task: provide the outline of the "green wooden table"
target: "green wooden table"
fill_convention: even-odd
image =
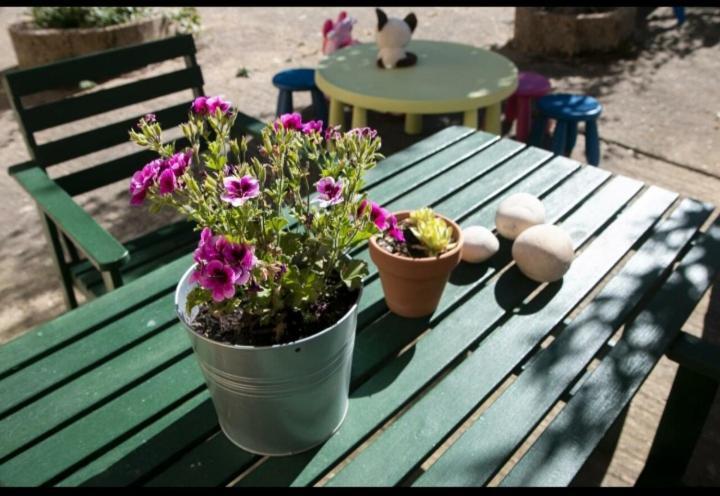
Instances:
[[[343,104],[353,106],[352,127],[365,127],[367,110],[406,113],[405,130],[408,134],[419,134],[422,129],[422,114],[463,112],[465,127],[478,128],[478,108],[486,108],[484,130],[496,134],[501,134],[500,103],[512,94],[517,86],[517,68],[511,61],[499,54],[474,46],[456,43],[426,40],[412,40],[406,49],[417,55],[418,61],[414,67],[383,69],[376,67],[377,45],[373,43],[353,45],[333,53],[320,62],[315,73],[315,83],[330,99],[329,122],[333,126],[343,124]]]
[[[173,289],[192,260],[187,256],[39,327],[0,348],[0,485],[32,485],[331,485],[481,485],[490,482],[548,413],[559,405],[563,407],[500,484],[505,485],[568,484],[677,336],[678,330],[713,279],[720,264],[720,222],[701,230],[711,206],[531,147],[464,127],[450,127],[388,158],[368,175],[370,197],[392,210],[429,205],[465,225],[478,224],[492,227],[497,204],[508,194],[524,190],[542,197],[550,221],[562,225],[571,236],[578,255],[563,281],[539,287],[512,266],[508,242],[487,264],[461,265],[454,271],[437,311],[428,319],[404,319],[387,311],[374,265],[361,301],[348,416],[339,432],[318,449],[291,457],[263,458],[238,449],[221,433],[201,373],[173,309]],[[436,452],[449,438],[453,443],[438,458]],[[364,246],[354,255],[369,260]],[[620,337],[617,330],[633,316]]]

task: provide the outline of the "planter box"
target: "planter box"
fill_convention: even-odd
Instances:
[[[630,38],[635,26],[637,7],[622,7],[606,12],[573,15],[548,12],[535,7],[516,7],[513,44],[517,49],[526,53],[569,56],[586,53],[610,52],[616,49]]]
[[[170,21],[162,17],[153,17],[123,24],[99,28],[43,29],[35,28],[32,22],[21,22],[13,24],[8,28],[18,62],[18,67],[25,68],[49,63],[63,59],[123,46],[137,44],[168,36],[170,32]]]

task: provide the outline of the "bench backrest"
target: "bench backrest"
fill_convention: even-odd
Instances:
[[[5,88],[17,117],[30,154],[39,165],[45,168],[128,142],[128,131],[141,116],[149,112],[154,112],[166,130],[186,120],[191,99],[159,110],[147,109],[138,115],[108,124],[76,134],[40,144],[36,140],[36,133],[50,128],[186,90],[191,90],[195,97],[203,94],[203,76],[195,58],[196,48],[192,35],[180,35],[146,43],[113,49],[30,68],[10,71],[4,77]],[[153,152],[143,150],[58,177],[55,181],[71,195],[77,195],[126,178],[156,156]],[[77,88],[81,81],[105,81],[152,64],[178,58],[184,57],[185,68],[85,94],[30,106],[24,104],[23,99],[41,92]],[[182,139],[177,142],[183,147]]]

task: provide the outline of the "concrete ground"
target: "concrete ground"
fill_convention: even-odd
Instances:
[[[549,76],[556,90],[585,93],[598,97],[605,107],[600,123],[603,168],[720,205],[720,90],[716,75],[720,73],[720,8],[687,8],[687,23],[678,29],[669,7],[658,8],[638,30],[634,46],[620,55],[564,60],[525,57],[511,47],[514,8],[394,8],[385,9],[391,15],[403,16],[412,9],[420,21],[414,37],[462,42],[493,49],[511,58],[521,70],[536,70]],[[204,31],[196,38],[207,94],[223,94],[247,113],[265,120],[273,117],[277,94],[270,81],[273,74],[286,67],[313,66],[321,59],[321,25],[326,17],[335,17],[340,8],[249,8],[200,8]],[[33,203],[8,175],[0,172],[0,194],[6,205],[0,211],[0,223],[5,233],[0,252],[0,344],[64,312],[62,297]],[[632,403],[617,448],[606,473],[595,482],[610,486],[633,485],[647,455],[677,366],[663,358]],[[119,239],[127,240],[164,222],[166,218],[148,217],[128,209],[125,182],[78,198],[82,205]],[[717,454],[720,443],[720,401],[716,403],[685,479],[691,485],[719,485],[720,467]],[[422,136],[410,137],[402,134],[402,118],[370,113],[370,124],[380,129],[386,155],[398,150],[450,123],[460,123],[460,116],[442,116],[426,120]],[[3,169],[28,158],[22,137],[4,95],[0,91],[0,153]],[[716,284],[714,293],[710,290],[686,324],[685,329],[710,341],[720,343],[720,284]],[[23,17],[24,8],[0,7],[0,72],[17,64],[6,27]],[[362,41],[372,41],[375,28],[374,12],[371,8],[355,7],[346,10],[359,21],[353,34]],[[572,157],[584,162],[584,143],[581,136]],[[89,120],[63,132],[78,131],[101,121]],[[300,94],[295,101],[297,108],[309,105],[309,96]],[[247,69],[247,77],[236,77],[241,68]]]

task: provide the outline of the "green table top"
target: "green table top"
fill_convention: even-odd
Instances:
[[[424,40],[411,40],[407,49],[416,54],[419,60],[415,66],[405,68],[381,69],[376,66],[377,47],[374,42],[347,47],[328,56],[320,62],[315,74],[316,85],[326,94],[345,103],[377,111],[405,112],[426,114],[464,111],[487,106],[505,99],[514,92],[517,86],[517,68],[510,60],[496,53],[469,45],[447,42]]]
[[[32,330],[0,348],[0,486],[75,485],[326,485],[483,485],[492,479],[554,407],[563,407],[501,483],[505,485],[567,485],[666,350],[720,268],[720,219],[700,233],[712,207],[670,192],[507,139],[455,125],[385,159],[366,176],[369,197],[393,211],[427,205],[465,226],[477,224],[493,228],[496,207],[507,195],[522,191],[537,195],[544,203],[548,221],[563,226],[571,237],[577,256],[563,280],[542,287],[525,277],[512,264],[510,243],[502,241],[499,253],[483,264],[459,264],[449,280],[437,311],[428,319],[405,319],[387,311],[376,267],[371,264],[360,303],[348,415],[338,432],[321,446],[295,456],[262,459],[235,446],[221,432],[206,386],[187,337],[174,312],[173,290],[193,259],[190,254]],[[454,443],[422,474],[418,470],[448,438]],[[611,350],[605,343],[635,314]],[[366,245],[355,249],[354,256],[369,261]],[[466,420],[484,405],[481,416],[467,427]],[[587,365],[598,359],[598,366],[588,372]]]

